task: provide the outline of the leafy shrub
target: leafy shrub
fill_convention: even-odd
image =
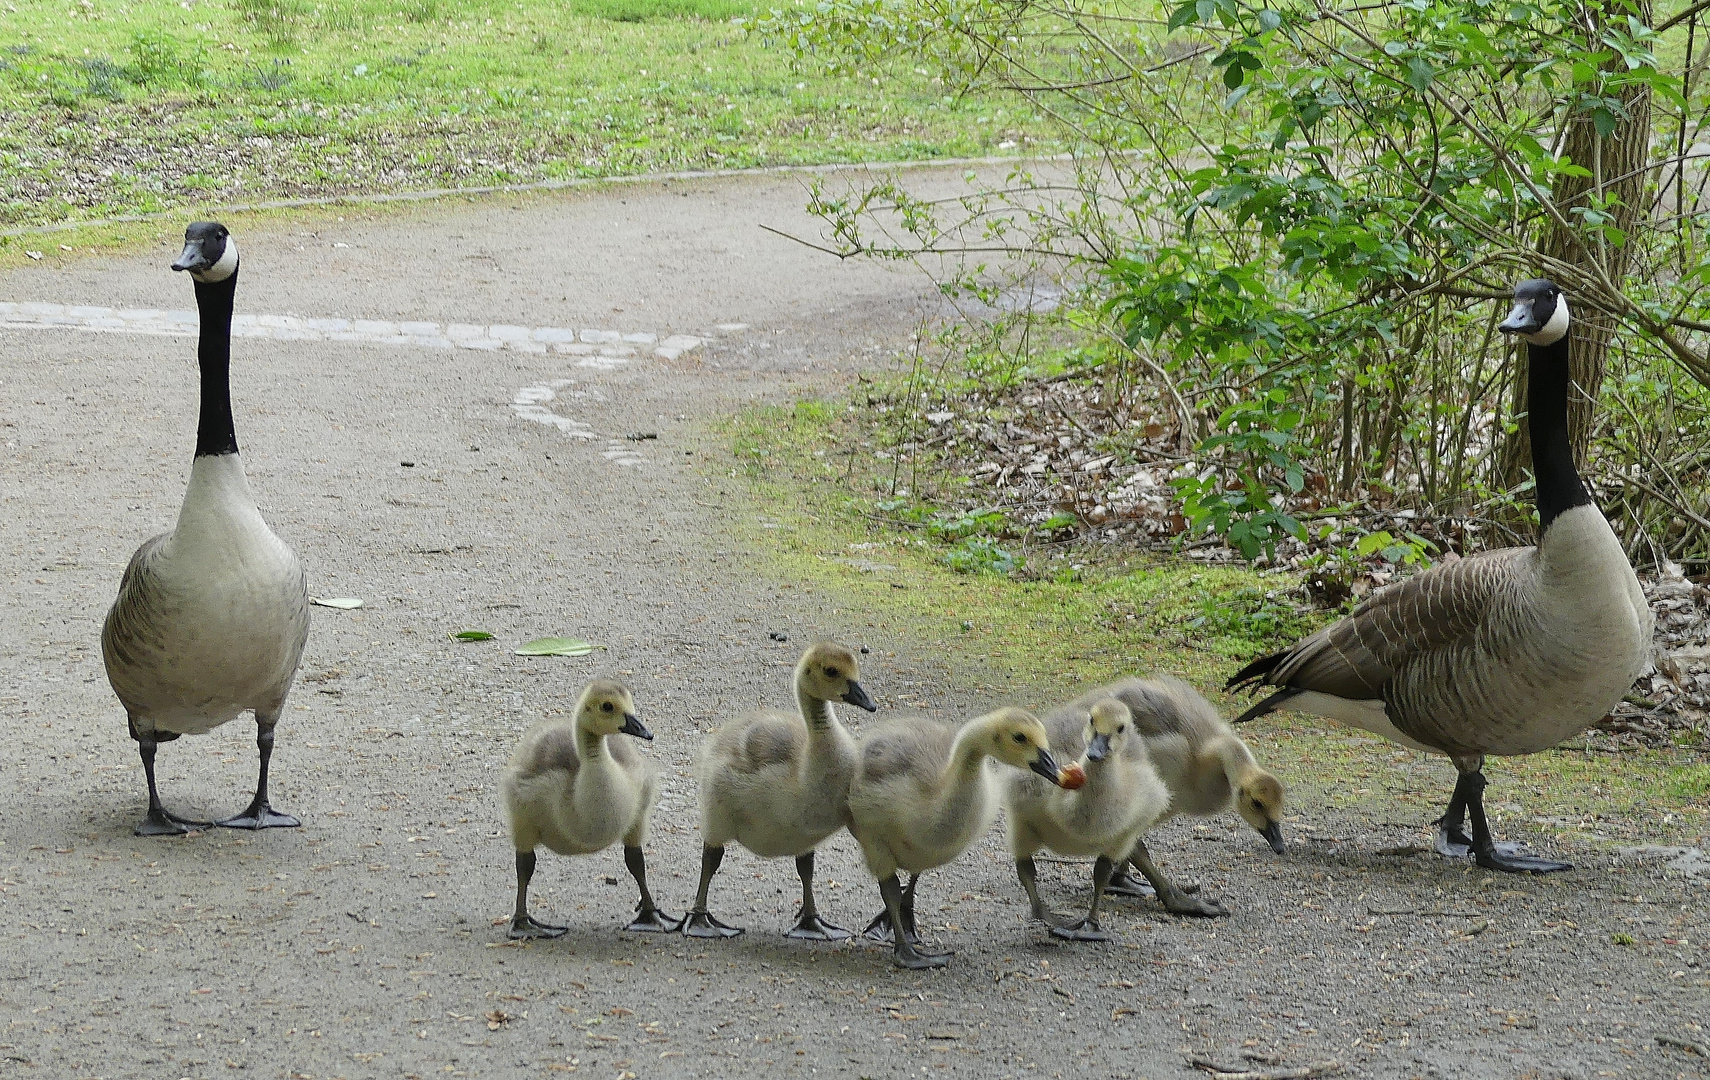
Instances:
[[[1014,555],[1000,547],[990,539],[979,537],[971,537],[961,541],[944,556],[944,562],[954,570],[964,573],[992,573],[1006,575],[1017,569],[1019,561]]]

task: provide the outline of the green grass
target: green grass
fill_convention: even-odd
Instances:
[[[696,169],[941,157],[1044,149],[1042,120],[971,99],[955,100],[913,70],[833,76],[791,65],[790,55],[731,22],[757,13],[745,0],[166,0],[111,3],[14,0],[0,7],[0,227],[153,212],[191,205]]]
[[[1041,707],[1116,676],[1164,671],[1188,679],[1231,715],[1241,706],[1219,686],[1243,660],[1286,643],[1323,620],[1299,615],[1278,599],[1295,585],[1293,578],[1232,567],[1211,568],[1168,557],[1101,559],[1097,551],[1078,550],[1038,561],[1061,570],[1022,576],[953,569],[958,541],[875,519],[874,477],[852,464],[847,452],[867,434],[843,405],[803,401],[792,407],[756,407],[728,422],[724,483],[740,484],[748,516],[734,522],[749,550],[760,552],[769,573],[783,586],[814,588],[837,610],[858,612],[868,626],[919,644],[921,653],[942,659],[941,677],[1003,701]],[[1490,762],[1492,817],[1591,844],[1691,839],[1710,835],[1710,769],[1703,747],[1605,752],[1599,739],[1579,739],[1569,748]],[[1243,729],[1255,752],[1288,783],[1296,804],[1349,810],[1371,820],[1425,822],[1439,814],[1454,780],[1451,765],[1316,718],[1276,714]]]

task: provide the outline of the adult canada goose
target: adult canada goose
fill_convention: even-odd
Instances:
[[[231,319],[239,265],[238,248],[222,224],[198,221],[187,228],[184,249],[171,268],[192,275],[199,312],[200,405],[195,457],[175,529],[144,542],[129,562],[101,635],[108,680],[124,707],[144,765],[149,801],[147,816],[135,830],[138,835],[177,834],[209,825],[165,811],[157,792],[154,769],[157,744],[208,731],[252,709],[258,727],[259,775],[254,799],[247,810],[217,824],[250,829],[298,826],[298,819],[272,810],[268,800],[268,774],[275,729],[297,671],[309,628],[305,574],[294,552],[267,527],[252,497],[238,451],[229,388]]]
[[[1050,728],[1082,726],[1098,701],[1112,697],[1128,707],[1137,738],[1129,743],[1130,753],[1146,757],[1170,792],[1170,804],[1154,825],[1179,815],[1212,816],[1233,808],[1279,855],[1285,850],[1279,823],[1284,809],[1284,787],[1275,775],[1259,766],[1251,752],[1206,698],[1184,682],[1169,675],[1128,679],[1092,690],[1044,718]],[[1140,871],[1163,906],[1173,914],[1206,917],[1227,915],[1227,909],[1218,901],[1196,897],[1171,882],[1156,866],[1142,837],[1136,841],[1127,862]],[[1119,895],[1146,896],[1147,890],[1118,865],[1106,891]]]
[[[527,894],[536,863],[535,848],[541,844],[562,855],[594,853],[622,840],[625,863],[640,892],[636,918],[624,929],[645,932],[672,932],[681,924],[658,910],[647,885],[643,850],[658,789],[657,769],[627,741],[610,738],[620,734],[651,741],[653,734],[639,721],[630,691],[618,682],[600,679],[589,683],[579,698],[573,718],[548,720],[532,727],[512,755],[499,783],[516,853],[516,902],[508,936],[515,938],[558,937],[567,929],[542,923],[527,913]]]
[[[1018,708],[1004,708],[970,721],[959,729],[931,720],[918,719],[888,723],[862,741],[848,796],[849,827],[859,843],[868,868],[878,880],[885,910],[868,929],[891,928],[896,965],[907,968],[944,967],[950,954],[920,951],[913,910],[914,891],[921,873],[952,861],[987,831],[998,809],[996,783],[984,766],[989,757],[1009,766],[1033,770],[1062,787],[1077,788],[1086,779],[1078,766],[1060,767],[1049,750],[1049,735],[1036,717]],[[914,875],[905,894],[898,877],[899,868]]]
[[[1005,798],[1009,839],[1019,878],[1029,900],[1033,918],[1047,925],[1051,935],[1069,940],[1108,941],[1098,924],[1099,901],[1115,870],[1125,865],[1142,833],[1167,811],[1171,796],[1153,767],[1134,729],[1129,708],[1117,699],[1105,698],[1093,704],[1085,721],[1078,724],[1064,714],[1046,722],[1054,755],[1079,757],[1086,783],[1077,790],[1064,790],[1028,773],[1009,776]],[[1095,855],[1090,908],[1084,918],[1071,922],[1049,912],[1039,896],[1033,854],[1043,847],[1065,856]]]
[[[1529,754],[1555,746],[1597,722],[1619,701],[1648,664],[1654,619],[1623,549],[1576,471],[1567,426],[1570,315],[1566,298],[1554,282],[1533,278],[1517,285],[1512,311],[1498,329],[1526,340],[1529,352],[1528,418],[1541,538],[1536,546],[1491,551],[1436,565],[1368,598],[1348,616],[1281,653],[1255,660],[1230,679],[1230,687],[1267,685],[1280,688],[1242,714],[1237,723],[1283,707],[1347,722],[1410,748],[1447,755],[1460,773],[1446,812],[1439,821],[1438,850],[1446,855],[1473,855],[1479,865],[1508,872],[1568,870],[1570,864],[1519,854],[1512,845],[1493,842],[1482,801],[1484,756]],[[1470,813],[1473,833],[1469,840],[1462,827]]]
[[[805,651],[794,672],[798,713],[764,712],[746,716],[710,735],[699,760],[703,847],[701,875],[695,905],[684,922],[684,934],[699,937],[730,937],[743,932],[714,918],[707,909],[709,883],[722,862],[725,845],[734,840],[763,858],[794,856],[803,892],[798,921],[786,936],[822,940],[849,938],[850,932],[825,922],[818,917],[812,885],[815,848],[844,824],[848,786],[855,767],[856,745],[832,710],[832,701],[844,702],[872,712],[877,708],[861,685],[854,653],[837,643],[821,642]]]

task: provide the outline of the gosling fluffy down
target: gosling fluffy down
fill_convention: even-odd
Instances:
[[[921,873],[954,860],[989,828],[998,810],[998,784],[985,767],[988,758],[1015,768],[1030,769],[1060,785],[1077,786],[1079,770],[1061,768],[1051,754],[1047,732],[1037,718],[1021,709],[1003,708],[957,727],[922,718],[888,723],[863,740],[848,797],[849,827],[861,846],[866,865],[879,881],[886,911],[869,926],[869,934],[888,924],[893,934],[896,964],[912,968],[944,966],[948,954],[919,951],[913,916],[913,893]],[[914,875],[905,897],[897,871],[906,869]]]
[[[1278,777],[1259,766],[1250,750],[1208,700],[1180,679],[1163,675],[1146,678],[1127,678],[1093,690],[1047,714],[1045,723],[1054,729],[1084,725],[1094,704],[1111,697],[1129,707],[1137,737],[1128,744],[1127,755],[1145,755],[1169,791],[1171,803],[1157,824],[1179,815],[1213,816],[1233,807],[1279,854],[1285,851],[1280,826],[1286,792]],[[1145,877],[1161,903],[1174,914],[1210,917],[1228,914],[1218,901],[1194,897],[1174,885],[1154,866],[1142,836],[1128,859]],[[1118,864],[1107,891],[1136,897],[1149,893]]]
[[[795,668],[793,683],[798,705],[796,714],[768,710],[741,717],[713,733],[704,743],[698,764],[703,848],[702,872],[696,903],[683,929],[688,936],[729,937],[742,931],[715,919],[707,910],[708,887],[722,860],[725,845],[734,841],[763,858],[795,857],[804,895],[798,920],[787,936],[831,941],[850,936],[848,931],[822,921],[817,914],[812,885],[815,848],[844,825],[848,787],[855,768],[856,744],[833,711],[833,701],[872,711],[877,708],[859,681],[859,668],[852,650],[829,640],[808,647]]]
[[[557,937],[566,929],[541,923],[527,913],[527,895],[535,864],[534,848],[543,845],[561,855],[594,854],[622,840],[626,865],[641,892],[636,917],[625,929],[637,931],[672,931],[681,924],[658,911],[647,885],[642,847],[647,841],[650,817],[658,794],[658,769],[619,734],[649,740],[654,736],[639,720],[630,691],[617,681],[599,679],[587,684],[570,719],[545,720],[531,728],[513,753],[500,780],[500,792],[516,851],[517,891],[510,937]]]
[[[1109,940],[1097,925],[1101,894],[1116,870],[1125,865],[1140,836],[1168,811],[1170,795],[1136,734],[1128,707],[1112,697],[1093,703],[1086,723],[1077,726],[1069,715],[1058,712],[1047,725],[1053,753],[1060,758],[1077,758],[1086,780],[1079,790],[1064,790],[1034,775],[1017,773],[1008,777],[1005,794],[1009,840],[1021,883],[1029,898],[1032,917],[1046,924],[1053,936],[1071,940]],[[1033,854],[1043,847],[1065,856],[1095,856],[1091,900],[1087,916],[1071,922],[1049,912],[1039,896]]]

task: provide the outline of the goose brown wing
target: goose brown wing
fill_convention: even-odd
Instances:
[[[1323,693],[1352,700],[1383,698],[1390,683],[1407,668],[1470,642],[1489,618],[1493,601],[1512,588],[1517,576],[1536,558],[1536,548],[1526,547],[1487,552],[1438,565],[1387,588],[1365,601],[1343,620],[1304,639],[1279,657],[1262,682],[1271,685]]]

